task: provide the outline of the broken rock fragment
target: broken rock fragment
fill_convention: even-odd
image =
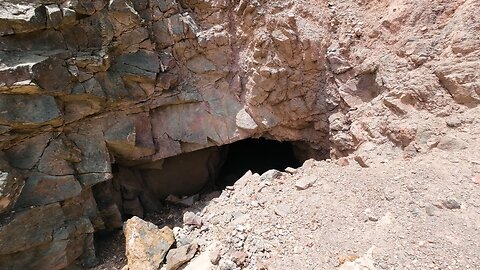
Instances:
[[[184,245],[177,248],[169,251],[166,257],[166,263],[167,261],[166,269],[169,270],[175,270],[179,268],[186,263],[192,259],[196,253],[198,249],[198,244],[196,243],[191,243],[193,244]]]
[[[308,189],[309,187],[313,186],[317,179],[315,176],[306,176],[308,177],[303,177],[296,181],[295,186],[297,189],[302,190]]]
[[[126,256],[128,260],[128,269],[133,270],[139,269],[150,270],[158,270],[168,251],[175,241],[173,231],[167,227],[160,229],[155,225],[149,222],[147,222],[137,217],[134,217],[126,221],[123,228],[126,240]]]
[[[201,217],[192,212],[186,212],[183,217],[184,226],[185,225],[191,225],[196,227],[199,228],[202,226],[203,222]]]

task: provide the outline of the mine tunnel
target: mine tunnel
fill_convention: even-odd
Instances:
[[[216,182],[217,186],[221,188],[231,185],[249,170],[255,173],[261,174],[271,169],[283,171],[288,167],[299,167],[302,162],[294,153],[294,147],[291,142],[283,142],[261,138],[259,139],[248,139],[235,142],[227,146],[228,147],[223,166],[221,166]]]
[[[223,189],[227,186],[231,185],[249,170],[255,173],[261,174],[271,169],[284,170],[288,167],[299,167],[305,159],[303,153],[302,142],[283,142],[262,138],[258,139],[246,139],[222,146],[203,149],[183,154],[157,161],[147,161],[134,163],[118,160],[113,166],[113,180],[101,183],[92,188],[107,229],[121,228],[123,220],[133,216],[143,217],[145,213],[162,211],[165,206],[165,199],[171,195],[179,197],[186,196]]]
[[[112,167],[114,176],[112,180],[98,184],[93,187],[93,192],[106,229],[96,233],[95,240],[97,255],[102,258],[108,257],[108,253],[112,246],[121,249],[125,248],[113,243],[119,243],[123,237],[117,230],[123,226],[123,221],[133,216],[146,217],[150,214],[159,214],[166,219],[153,221],[171,225],[176,223],[167,219],[180,220],[182,211],[177,208],[170,209],[165,200],[170,194],[179,197],[200,194],[212,194],[232,185],[248,171],[261,174],[271,169],[284,170],[288,167],[298,168],[308,156],[309,146],[303,142],[283,142],[261,138],[259,139],[246,139],[218,147],[212,147],[183,154],[158,161],[132,162],[123,161],[119,159]],[[174,217],[168,214],[174,211]]]

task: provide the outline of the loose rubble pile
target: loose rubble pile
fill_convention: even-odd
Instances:
[[[449,148],[437,147],[427,154],[421,154],[409,160],[399,158],[366,168],[362,167],[352,158],[342,161],[322,161],[308,160],[298,169],[289,169],[285,172],[270,171],[260,175],[248,172],[233,185],[226,188],[223,192],[205,196],[191,206],[182,209],[183,217],[173,231],[177,247],[169,251],[164,262],[159,269],[193,269],[197,270],[228,269],[328,269],[351,270],[400,269],[477,269],[480,262],[478,255],[480,243],[480,152],[457,146],[466,144],[473,148],[480,146],[479,118],[468,125],[462,125],[462,129],[450,128],[446,136],[457,138]],[[157,216],[149,220],[161,224],[165,219]],[[127,245],[128,268],[136,262],[128,255],[129,250]],[[468,118],[469,114],[460,116],[463,121]],[[127,233],[126,242],[131,241]],[[470,115],[479,113],[478,109]],[[117,264],[118,269],[124,265]]]

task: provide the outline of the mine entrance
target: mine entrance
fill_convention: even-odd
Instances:
[[[243,140],[219,147],[212,147],[171,157],[160,161],[147,161],[143,163],[134,163],[118,160],[113,166],[114,179],[97,184],[92,189],[105,226],[105,230],[97,232],[95,236],[96,252],[102,266],[125,264],[125,255],[124,237],[121,229],[123,221],[133,216],[138,216],[159,226],[182,226],[184,212],[189,201],[194,209],[202,209],[211,199],[219,196],[224,188],[233,184],[249,170],[255,173],[261,174],[271,169],[284,170],[288,167],[298,168],[308,156],[309,149],[307,144],[300,142],[282,142],[261,138]],[[169,194],[183,200],[179,204],[168,200]]]
[[[282,142],[261,138],[259,139],[248,139],[232,143],[228,147],[226,156],[216,181],[218,187],[223,188],[228,185],[231,185],[249,170],[255,173],[261,174],[271,169],[276,169],[282,171],[289,167],[295,168],[300,166],[303,161],[298,159],[294,152],[294,146],[289,142]]]
[[[261,139],[247,139],[218,147],[216,146],[182,154],[157,161],[147,161],[140,163],[126,163],[117,158],[117,163],[113,165],[114,176],[112,180],[97,184],[92,188],[98,207],[105,216],[105,224],[107,228],[116,228],[121,227],[122,221],[132,216],[143,217],[145,213],[159,212],[163,211],[167,202],[176,201],[182,202],[182,198],[201,195],[216,190],[221,190],[228,186],[232,185],[248,171],[261,174],[271,169],[284,170],[288,167],[298,168],[307,157],[308,149],[300,142],[283,142],[259,138]]]

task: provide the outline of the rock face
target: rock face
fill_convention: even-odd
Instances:
[[[478,31],[480,24],[473,12],[480,7],[478,1],[395,1],[391,2],[345,1],[336,4],[305,1],[110,0],[30,1],[5,0],[0,2],[0,148],[3,154],[0,158],[0,243],[7,243],[19,226],[27,228],[14,246],[0,245],[0,265],[16,268],[59,269],[77,264],[87,266],[95,262],[92,241],[94,231],[120,227],[125,215],[139,215],[159,207],[159,200],[173,193],[195,194],[214,177],[221,163],[222,152],[216,147],[249,137],[265,137],[279,140],[302,141],[316,157],[330,154],[334,158],[356,155],[365,165],[398,153],[408,156],[434,148],[437,132],[431,122],[465,108],[478,106],[480,93],[478,66],[480,57]],[[198,179],[190,179],[185,173],[175,185],[169,179],[174,172],[176,176],[184,161],[188,163],[199,162]],[[382,158],[371,152],[374,147],[382,147]]]

